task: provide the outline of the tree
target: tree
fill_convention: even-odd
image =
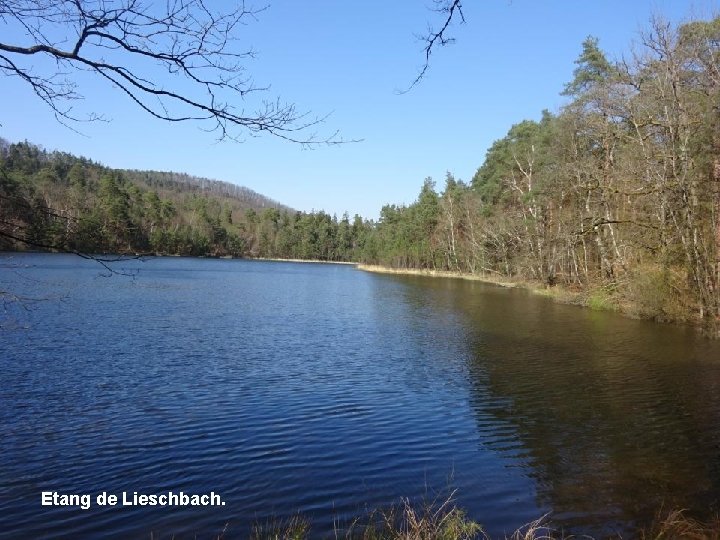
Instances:
[[[615,71],[612,65],[608,60],[599,46],[599,39],[589,35],[585,40],[582,45],[583,50],[579,58],[575,61],[576,67],[573,73],[574,77],[572,81],[566,85],[562,94],[569,96],[576,96],[591,89],[594,85],[602,83],[609,79]]]

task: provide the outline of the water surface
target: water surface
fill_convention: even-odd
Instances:
[[[114,265],[136,275],[104,277],[98,264],[65,255],[5,255],[0,258],[0,287],[21,298],[17,303],[7,296],[0,334],[0,432],[4,436],[0,476],[0,532],[9,538],[158,537],[209,537],[227,527],[227,538],[243,537],[252,523],[303,513],[313,520],[313,537],[332,536],[334,527],[371,508],[388,505],[405,496],[417,502],[456,490],[457,501],[492,534],[503,534],[550,511],[553,523],[572,532],[610,535],[649,521],[660,506],[688,508],[700,517],[718,508],[720,498],[720,345],[686,330],[558,304],[525,292],[459,280],[368,274],[347,266],[163,257]],[[41,491],[68,493],[139,492],[220,493],[225,507],[93,507],[86,509],[40,506]]]

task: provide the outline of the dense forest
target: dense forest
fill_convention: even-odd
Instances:
[[[65,153],[45,151],[27,142],[12,144],[0,141],[0,250],[43,249],[89,253],[152,254],[205,256],[268,257],[332,260],[354,260],[353,248],[372,226],[356,217],[351,225],[347,214],[339,220],[323,212],[311,213],[297,212],[246,188],[223,182],[167,172],[114,170]]]
[[[585,40],[571,80],[565,87],[566,104],[557,112],[544,111],[540,120],[525,120],[511,127],[506,136],[493,144],[473,178],[467,183],[448,174],[441,192],[428,177],[413,205],[383,207],[377,223],[356,217],[296,212],[237,186],[168,173],[112,170],[67,154],[47,153],[27,143],[0,145],[0,249],[38,248],[101,252],[242,256],[361,261],[399,268],[447,270],[535,282],[548,287],[560,286],[579,292],[592,305],[620,308],[640,316],[666,320],[701,322],[716,332],[720,326],[720,18],[674,26],[655,19],[627,58],[610,61],[593,37]]]

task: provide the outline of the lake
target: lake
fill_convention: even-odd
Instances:
[[[226,538],[245,537],[251,524],[301,513],[312,520],[312,537],[333,537],[333,529],[370,509],[398,502],[404,496],[415,502],[450,495],[492,535],[500,535],[550,512],[551,523],[570,532],[602,536],[628,531],[651,520],[659,508],[687,508],[703,518],[720,506],[720,345],[689,330],[556,303],[528,292],[464,280],[372,274],[342,265],[178,258],[154,258],[111,265],[130,275],[107,275],[99,264],[70,255],[0,254],[0,290],[10,291],[0,316],[0,432],[3,436],[0,475],[0,534],[8,538],[161,538],[210,537],[226,528]],[[168,493],[219,494],[225,506],[99,506],[97,494]],[[41,505],[41,492],[92,495],[90,508]]]

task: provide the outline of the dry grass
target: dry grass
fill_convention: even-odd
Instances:
[[[282,258],[251,257],[247,257],[248,260],[278,262],[308,263],[311,264],[325,264],[348,265],[352,266],[358,263],[347,261],[332,261],[316,259],[304,259]]]
[[[373,510],[363,517],[357,518],[344,528],[336,526],[334,540],[492,540],[479,523],[469,519],[464,511],[455,505],[452,492],[450,496],[416,505],[404,498],[400,503],[384,509]],[[306,540],[312,538],[309,522],[300,515],[284,521],[269,522],[263,525],[254,525],[250,540]],[[559,534],[547,525],[547,515],[520,527],[510,536],[505,536],[503,540],[569,540],[575,537]]]
[[[527,284],[512,280],[501,275],[482,275],[460,272],[424,269],[400,268],[393,268],[377,265],[357,264],[357,269],[375,273],[406,275],[412,275],[461,279],[484,282],[506,287],[522,287]]]
[[[506,540],[547,540],[568,539],[572,538],[560,533],[558,533],[549,527],[546,523],[547,513],[546,515],[517,529],[510,537],[506,537]]]
[[[650,527],[642,531],[639,537],[643,540],[673,540],[677,539],[690,540],[720,540],[720,518],[716,517],[708,522],[704,523],[695,520],[687,516],[683,510],[676,510],[669,513],[666,517],[657,519],[655,523]]]
[[[338,540],[492,540],[479,523],[469,519],[463,510],[458,508],[450,497],[440,502],[436,501],[416,506],[406,499],[388,509],[370,511],[365,517],[356,519],[345,529],[336,528],[334,538]],[[690,518],[681,510],[676,510],[656,519],[652,525],[631,535],[615,537],[624,540],[634,538],[642,540],[720,540],[720,517],[705,523]],[[250,540],[305,540],[311,538],[309,522],[300,515],[284,521],[270,522],[262,526],[255,525]],[[547,515],[519,528],[509,536],[505,536],[502,540],[592,540],[593,537],[568,535],[549,526]]]
[[[304,540],[309,537],[310,527],[310,522],[299,514],[286,520],[271,520],[263,524],[256,523],[253,527],[250,536],[250,540]]]
[[[472,540],[478,538],[487,538],[479,524],[467,518],[465,512],[455,506],[451,496],[441,502],[425,503],[418,508],[405,498],[400,504],[384,510],[377,510],[370,513],[366,518],[355,520],[342,535],[337,533],[335,537],[356,540]]]

